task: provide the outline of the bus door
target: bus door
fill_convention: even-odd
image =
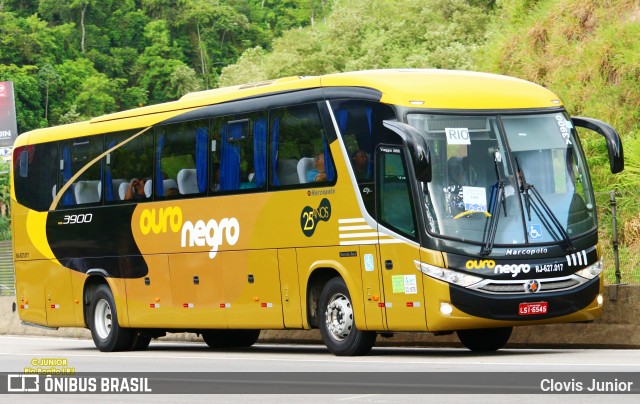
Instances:
[[[376,245],[362,245],[359,247],[360,267],[362,276],[363,294],[363,301],[365,313],[365,318],[367,329],[372,330],[379,330],[386,329],[386,321],[384,317],[384,303],[380,272],[382,270],[379,261],[379,247]]]
[[[395,145],[379,145],[376,150],[377,198],[377,212],[379,227],[379,262],[384,294],[383,299],[388,329],[393,331],[412,330],[427,330],[426,323],[422,274],[417,270],[415,262],[420,260],[419,244],[410,241],[419,239],[415,219],[415,209],[412,202],[410,182],[407,173],[403,147]],[[402,238],[389,236],[389,230],[401,235]]]

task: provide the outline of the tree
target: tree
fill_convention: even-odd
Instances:
[[[342,0],[332,5],[334,11],[325,23],[318,23],[312,27],[287,31],[273,42],[273,51],[263,55],[260,61],[255,54],[240,58],[237,67],[227,67],[219,81],[226,84],[238,84],[235,77],[227,76],[244,70],[253,71],[260,77],[275,78],[284,76],[321,74],[361,69],[406,67],[425,68],[429,67],[465,69],[472,65],[472,54],[485,40],[489,19],[485,7],[475,6],[464,0],[397,0],[393,2],[378,0]]]
[[[85,54],[85,37],[86,33],[85,24],[85,15],[88,7],[90,3],[90,0],[73,0],[70,6],[73,9],[80,9],[80,15],[81,39],[81,52]]]
[[[10,13],[0,11],[0,63],[23,65],[30,64],[36,64],[43,60],[53,60],[58,49],[54,32],[48,28],[46,21],[41,20],[35,15],[30,16],[23,18]]]
[[[0,240],[7,240],[11,239],[11,221],[10,210],[10,178],[9,171],[10,167],[8,162],[0,162]]]
[[[114,95],[118,89],[117,82],[110,80],[105,74],[95,74],[85,79],[82,84],[82,88],[75,98],[74,103],[77,107],[80,114],[90,117],[103,115],[108,113],[112,113],[116,111],[116,103]]]
[[[174,92],[174,97],[178,98],[188,93],[196,91],[204,90],[202,81],[193,69],[185,65],[178,65],[170,78],[170,85]]]
[[[175,97],[175,92],[171,89],[170,78],[179,65],[185,65],[181,60],[182,52],[180,48],[174,45],[171,41],[169,28],[165,20],[150,21],[145,28],[145,37],[151,45],[146,47],[144,53],[138,58],[137,65],[137,71],[140,75],[139,83],[141,87],[147,90],[149,95],[149,101],[152,103],[157,103],[169,100]]]
[[[236,64],[230,65],[223,68],[219,83],[222,86],[229,86],[234,84],[256,82],[262,81],[268,79],[264,65],[267,53],[267,51],[260,47],[254,47],[246,50],[242,55]]]
[[[63,125],[64,124],[69,124],[83,121],[89,118],[83,116],[79,113],[77,111],[77,107],[74,103],[72,106],[71,104],[69,111],[62,115],[59,120],[59,124]]]
[[[66,60],[61,64],[54,66],[59,78],[58,84],[52,93],[50,99],[49,123],[57,124],[61,116],[69,111],[72,105],[77,104],[77,98],[79,93],[85,88],[84,83],[92,77],[100,75],[91,61],[85,58],[73,60]]]
[[[37,67],[28,65],[19,67],[15,65],[4,65],[0,64],[0,81],[13,81],[15,96],[15,101],[17,117],[17,124],[19,133],[46,126],[46,122],[44,118],[40,88],[36,75]]]
[[[197,49],[197,53],[199,61],[201,75],[204,79],[206,88],[209,88],[209,74],[207,46],[206,42],[202,38],[202,34],[201,30],[204,25],[209,25],[214,18],[215,10],[214,3],[206,0],[193,0],[186,3],[183,11],[178,15],[176,25],[186,27],[190,32],[194,42],[194,49]]]
[[[51,87],[55,87],[60,78],[60,77],[51,64],[47,63],[38,70],[38,75],[41,85],[44,87],[45,95],[44,120],[48,122],[49,96],[50,91]]]

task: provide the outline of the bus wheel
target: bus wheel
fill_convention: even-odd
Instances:
[[[94,292],[90,307],[89,325],[95,346],[102,352],[110,352],[127,350],[133,345],[133,330],[119,327],[115,304],[111,290],[107,285],[99,285]]]
[[[496,351],[504,347],[508,341],[514,327],[506,327],[502,328],[459,330],[457,330],[458,337],[465,347],[472,351],[479,352],[489,352]]]
[[[348,289],[342,278],[336,277],[328,281],[321,294],[318,309],[318,321],[321,335],[326,346],[332,353],[338,356],[350,356],[367,354],[373,346],[376,338],[376,332],[358,330],[355,324],[353,308]]]
[[[260,334],[260,330],[255,330],[252,329],[248,330],[205,330],[201,331],[203,339],[210,348],[240,348],[249,347],[256,343]]]

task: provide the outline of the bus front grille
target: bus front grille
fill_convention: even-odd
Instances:
[[[527,293],[526,285],[529,280],[515,281],[503,281],[487,280],[475,285],[471,286],[471,288],[488,293],[497,294],[516,294]],[[540,287],[537,293],[541,293],[571,289],[583,283],[573,275],[572,277],[557,279],[546,279],[538,280]]]

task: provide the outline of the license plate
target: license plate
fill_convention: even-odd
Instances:
[[[535,315],[546,314],[548,311],[548,302],[535,302],[531,303],[519,303],[519,310],[518,314],[522,316],[527,315]]]

